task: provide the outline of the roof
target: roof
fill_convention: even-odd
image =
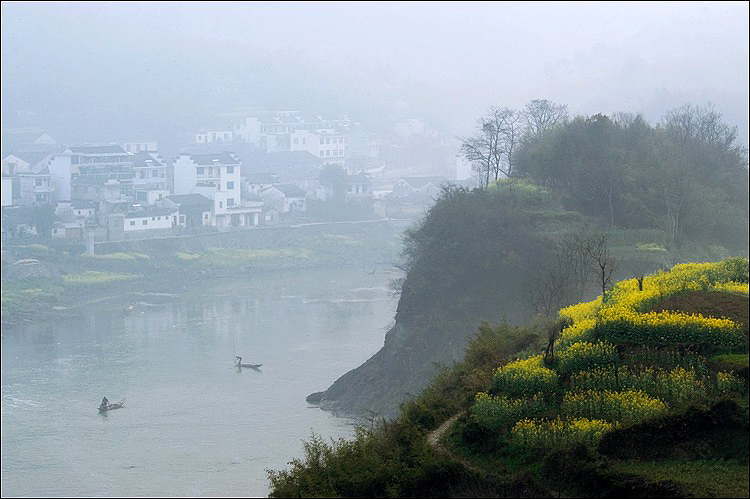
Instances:
[[[240,163],[231,153],[223,152],[224,153],[212,154],[193,154],[189,157],[198,165],[203,165],[203,166],[219,164],[226,165],[236,165]]]
[[[98,203],[94,201],[87,201],[75,200],[71,202],[72,209],[98,209]]]
[[[121,146],[117,145],[85,145],[83,146],[74,146],[69,148],[70,151],[77,154],[114,154],[129,155],[131,154],[123,150]]]
[[[280,182],[278,175],[270,173],[260,173],[249,173],[246,178],[247,182],[254,184],[275,184]]]
[[[274,171],[281,168],[287,168],[299,166],[318,166],[322,163],[320,159],[308,151],[281,151],[268,153],[256,150],[244,151],[241,157],[244,165],[256,171],[263,167],[262,171]]]
[[[162,208],[153,208],[151,209],[146,209],[138,211],[130,212],[126,213],[125,216],[126,219],[131,218],[140,218],[158,216],[166,216],[174,214],[176,211]]]
[[[134,155],[133,162],[133,167],[157,167],[164,166],[161,162],[156,159],[149,154],[145,152],[139,152]]]
[[[28,163],[32,166],[36,165],[38,163],[50,155],[50,153],[41,151],[19,152],[11,152],[3,157],[7,159],[8,156],[12,155]]]
[[[419,188],[423,187],[428,184],[431,183],[437,187],[439,187],[444,183],[450,182],[449,178],[442,176],[426,176],[422,177],[403,177],[398,180],[402,180],[408,184],[413,188]]]
[[[305,197],[306,195],[305,191],[295,185],[291,184],[282,184],[267,188],[264,192],[271,189],[276,189],[283,193],[285,197],[289,198],[294,197]]]
[[[165,199],[169,200],[176,204],[180,205],[182,207],[187,207],[191,206],[200,207],[205,205],[209,207],[213,205],[212,201],[200,194],[185,194],[181,195],[174,195],[166,196]]]

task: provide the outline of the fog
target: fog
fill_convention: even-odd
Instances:
[[[3,3],[2,8],[3,127],[40,126],[63,142],[123,141],[133,137],[157,136],[164,141],[199,126],[211,126],[217,114],[250,105],[321,113],[349,113],[353,119],[377,129],[403,117],[423,116],[434,127],[449,135],[465,134],[490,105],[517,107],[538,97],[569,105],[571,113],[641,112],[651,121],[658,121],[668,109],[687,102],[714,105],[746,138],[748,97],[748,5],[740,2],[668,3],[368,3],[191,3],[183,5],[164,3]]]
[[[440,436],[482,390],[500,361],[537,355],[518,382],[545,386],[545,396],[507,402],[510,412],[527,405],[545,416],[558,409],[572,374],[557,370],[560,339],[600,342],[600,307],[614,330],[635,316],[609,298],[630,300],[617,282],[635,277],[641,292],[650,276],[681,263],[704,262],[664,287],[651,281],[639,309],[680,290],[743,294],[746,341],[748,226],[748,2],[1,2],[2,201],[0,235],[2,287],[2,496],[214,496],[343,497],[355,490],[365,497],[498,493],[581,495],[534,482],[537,471],[497,475],[524,481],[491,484],[497,471],[460,473],[456,463],[500,463],[497,459],[438,458]],[[640,322],[634,341],[673,341],[676,359],[721,344],[735,348],[740,325],[713,319],[732,316],[707,305],[708,316],[665,320],[667,333]],[[305,458],[337,438],[369,439],[387,435],[386,446],[368,444],[342,461],[342,479],[296,479]],[[473,446],[500,449],[501,441],[467,420],[459,419]],[[730,375],[713,380],[684,373],[696,387],[735,387]],[[607,369],[623,349],[607,344]],[[308,482],[343,489],[297,490]],[[599,439],[606,430],[597,425],[580,425]],[[564,310],[577,309],[573,331]],[[581,353],[598,358],[599,342]],[[455,488],[440,479],[471,480]],[[378,425],[400,416],[407,425]],[[422,391],[433,381],[451,388]],[[380,466],[391,455],[408,461]],[[738,460],[722,453],[718,467]],[[292,475],[278,473],[299,459]]]

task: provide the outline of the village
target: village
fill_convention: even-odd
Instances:
[[[408,219],[422,215],[446,183],[471,185],[456,165],[455,144],[427,127],[422,119],[410,119],[395,123],[388,134],[373,134],[345,115],[332,118],[304,115],[299,111],[279,111],[262,115],[223,120],[224,127],[195,131],[188,143],[179,144],[179,152],[163,155],[157,140],[130,140],[117,143],[64,145],[40,128],[3,129],[2,180],[2,245],[31,241],[78,244],[85,243],[90,253],[97,242],[137,240],[319,222],[369,220],[395,218]]]

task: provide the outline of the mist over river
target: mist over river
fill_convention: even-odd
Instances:
[[[314,432],[326,438],[352,436],[354,421],[325,412],[306,403],[305,395],[326,388],[342,374],[362,363],[379,349],[394,317],[397,299],[388,293],[389,273],[346,267],[334,270],[297,270],[260,274],[240,280],[220,281],[188,295],[144,294],[132,297],[133,311],[124,311],[122,303],[104,302],[75,313],[62,310],[58,319],[28,325],[2,334],[2,496],[240,496],[265,496],[269,492],[265,469],[284,469],[292,458],[303,456],[302,441]],[[101,416],[96,409],[104,395],[113,403],[127,396],[124,408]],[[246,363],[263,363],[258,371],[232,367],[235,351]]]

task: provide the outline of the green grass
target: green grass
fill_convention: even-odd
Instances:
[[[84,258],[88,258],[98,260],[115,260],[124,261],[145,260],[150,259],[150,256],[142,253],[132,252],[114,252],[116,253],[111,253],[96,255],[90,255],[86,254],[82,255]]]
[[[723,367],[727,367],[732,369],[747,368],[749,367],[749,354],[720,354],[722,355],[717,355],[710,358],[711,362],[721,365]]]
[[[141,276],[140,275],[125,273],[126,274],[95,271],[86,271],[79,273],[63,275],[63,283],[66,285],[87,285],[102,284],[119,281],[131,280]]]
[[[611,467],[615,471],[640,475],[652,481],[672,480],[693,497],[748,497],[749,493],[748,478],[748,465],[729,462],[700,460],[698,461],[620,461],[611,463]]]

